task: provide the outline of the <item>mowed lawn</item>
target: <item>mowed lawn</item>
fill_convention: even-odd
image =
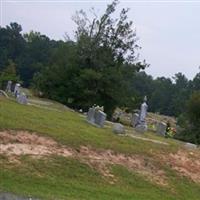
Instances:
[[[161,199],[166,200],[200,200],[200,186],[188,179],[181,177],[168,167],[167,163],[160,163],[156,158],[155,154],[168,154],[171,152],[175,152],[181,147],[172,140],[167,140],[169,145],[156,144],[151,142],[138,140],[128,137],[122,137],[114,135],[111,128],[107,127],[102,129],[94,127],[87,123],[85,119],[77,113],[63,110],[49,110],[45,108],[40,108],[32,106],[25,106],[0,97],[0,130],[27,130],[36,132],[40,135],[51,137],[61,144],[65,145],[72,148],[78,148],[81,146],[89,146],[95,149],[109,149],[119,153],[123,153],[129,155],[135,154],[154,158],[159,167],[166,172],[169,182],[169,186],[163,186],[149,181],[142,175],[118,165],[114,165],[108,166],[117,180],[115,183],[111,183],[96,170],[88,165],[74,158],[65,158],[57,155],[39,159],[34,159],[25,155],[20,157],[20,163],[10,163],[4,155],[0,155],[0,191],[5,192],[11,192],[19,195],[30,196],[48,200],[76,200],[88,200],[92,199],[107,200],[111,199],[116,200],[157,200]]]

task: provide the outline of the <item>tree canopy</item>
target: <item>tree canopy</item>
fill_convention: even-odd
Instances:
[[[185,75],[179,72],[172,78],[161,77],[155,78],[143,71],[149,66],[146,62],[139,59],[139,55],[138,36],[136,35],[134,23],[128,17],[129,9],[123,8],[118,16],[114,15],[116,11],[118,2],[114,1],[108,5],[104,13],[98,16],[93,9],[93,17],[88,17],[88,14],[82,10],[76,12],[72,18],[77,27],[75,32],[74,39],[69,39],[57,41],[51,39],[47,36],[38,32],[32,31],[22,35],[22,26],[14,22],[5,27],[0,27],[0,87],[3,88],[8,80],[16,81],[20,81],[24,87],[31,87],[36,91],[42,92],[45,97],[61,102],[66,105],[75,109],[83,109],[85,112],[92,105],[97,104],[104,107],[107,114],[110,118],[115,107],[127,108],[131,111],[139,106],[144,96],[148,96],[149,111],[178,117],[184,113],[191,112],[187,109],[187,103],[193,93],[200,91],[200,73],[197,73],[193,80],[188,80]],[[188,121],[187,116],[184,121]]]
[[[118,18],[113,18],[112,15],[116,10],[117,2],[116,0],[107,6],[105,13],[100,16],[94,15],[94,19],[90,20],[85,12],[81,10],[74,15],[73,19],[77,26],[77,29],[75,33],[75,41],[68,41],[57,49],[49,65],[36,75],[34,79],[38,88],[42,90],[45,86],[44,94],[75,108],[81,108],[86,110],[94,104],[103,105],[108,115],[111,116],[112,112],[116,106],[122,105],[129,96],[130,81],[133,75],[138,71],[145,68],[146,66],[145,62],[142,63],[138,61],[138,56],[137,52],[138,48],[136,35],[133,27],[133,22],[128,20],[127,14],[128,10],[123,8]]]

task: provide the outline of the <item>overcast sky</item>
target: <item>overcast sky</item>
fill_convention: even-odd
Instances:
[[[116,12],[116,16],[123,7],[130,8],[129,19],[133,21],[139,39],[138,43],[142,48],[140,51],[140,58],[145,59],[151,66],[145,71],[155,77],[160,76],[172,77],[175,73],[180,72],[184,73],[189,79],[193,78],[195,74],[199,72],[200,60],[200,1],[125,1],[121,0]],[[1,19],[0,20],[1,26],[5,26],[12,22],[16,22],[22,25],[23,32],[28,32],[31,30],[38,31],[48,36],[52,39],[62,39],[66,31],[71,37],[76,27],[70,17],[76,12],[74,11],[82,9],[88,12],[92,6],[96,9],[98,14],[100,14],[105,10],[106,6],[110,1],[103,1],[99,0],[87,1],[47,0],[0,0],[1,4],[0,15]]]

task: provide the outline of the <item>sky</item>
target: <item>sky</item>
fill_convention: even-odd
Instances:
[[[139,37],[138,44],[143,48],[139,51],[141,60],[145,59],[150,65],[145,71],[155,78],[160,76],[173,77],[175,73],[181,72],[187,76],[187,78],[192,79],[200,70],[200,1],[169,1],[165,0],[159,1],[147,1],[121,0],[114,15],[116,18],[122,8],[130,8],[129,15],[128,13],[129,19],[133,21],[133,28],[136,29],[138,39]],[[46,35],[52,39],[64,39],[65,32],[72,37],[76,27],[72,19],[75,12],[81,9],[89,13],[91,8],[94,7],[98,15],[102,14],[106,8],[107,4],[111,2],[110,0],[92,0],[94,1],[86,0],[4,0],[0,0],[0,25],[4,27],[12,22],[18,22],[22,27],[24,33],[34,30]]]

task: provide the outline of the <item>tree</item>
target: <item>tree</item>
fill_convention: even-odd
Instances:
[[[130,98],[130,91],[131,77],[138,71],[146,67],[146,63],[137,61],[138,55],[136,52],[139,48],[136,42],[137,38],[134,29],[132,28],[133,22],[128,20],[127,13],[129,9],[122,9],[119,18],[112,18],[112,14],[115,12],[117,4],[117,0],[108,5],[104,14],[99,17],[95,14],[93,19],[89,20],[85,12],[81,11],[76,13],[76,15],[72,18],[77,25],[77,29],[75,33],[75,41],[67,41],[66,45],[61,45],[56,51],[49,65],[35,77],[36,85],[49,97],[57,100],[59,99],[64,103],[75,108],[81,108],[86,110],[94,104],[103,105],[109,117],[110,117],[115,107],[123,105],[128,98]],[[43,82],[43,86],[37,83],[38,82]],[[52,71],[54,69],[54,73],[48,71]],[[55,86],[58,89],[54,90]],[[57,59],[59,54],[61,56]]]
[[[44,66],[48,64],[53,54],[54,50],[58,47],[59,41],[57,42],[53,40],[50,40],[47,36],[43,35],[42,35],[38,32],[30,31],[30,33],[27,33],[23,36],[26,42],[26,49],[22,57],[20,58],[19,73],[24,83],[24,86],[30,86],[33,77],[35,73],[39,72]]]
[[[173,78],[175,82],[174,87],[174,92],[172,97],[172,101],[171,101],[173,113],[174,116],[178,116],[182,113],[184,112],[186,106],[186,102],[187,102],[190,96],[191,92],[189,88],[189,82],[185,75],[181,73],[177,73]]]
[[[168,115],[173,116],[172,101],[173,96],[174,92],[174,86],[171,79],[170,78],[160,77],[155,80],[154,79],[153,86],[154,90],[153,91],[150,100],[149,98],[149,103],[151,111],[161,113],[159,114],[164,114]]]
[[[191,86],[192,90],[200,90],[200,71],[199,74],[198,72],[192,81]]]
[[[114,1],[108,5],[104,14],[99,17],[95,14],[93,20],[89,20],[85,12],[81,11],[76,14],[73,19],[77,25],[76,37],[78,52],[79,65],[83,73],[85,68],[89,68],[94,73],[101,73],[99,80],[90,79],[90,84],[86,81],[83,80],[83,85],[88,89],[90,94],[94,94],[96,95],[91,95],[89,99],[93,99],[93,103],[103,104],[108,114],[110,115],[115,107],[124,103],[123,98],[126,99],[128,94],[126,89],[127,83],[126,74],[134,75],[136,71],[138,71],[147,65],[136,62],[138,57],[136,52],[139,47],[136,42],[137,40],[136,34],[133,28],[132,29],[133,22],[128,20],[127,14],[130,9],[122,9],[122,10],[118,19],[114,19],[110,16],[115,12],[118,1]]]
[[[182,114],[182,120],[180,125],[182,126],[183,130],[183,131],[176,136],[178,139],[182,139],[182,140],[198,144],[200,144],[200,91],[197,91],[193,93],[187,103],[187,107],[186,112]]]
[[[23,54],[25,47],[25,42],[21,34],[22,29],[21,25],[20,25],[16,23],[10,23],[10,26],[6,26],[6,28],[4,28],[0,27],[0,70],[2,70],[8,63],[8,61],[9,59],[16,63],[16,69],[17,71],[19,57]]]
[[[8,61],[9,63],[1,73],[0,71],[0,88],[6,87],[5,86],[7,82],[7,81],[11,80],[11,81],[15,82],[19,81],[19,78],[16,73],[16,64],[11,60]]]

